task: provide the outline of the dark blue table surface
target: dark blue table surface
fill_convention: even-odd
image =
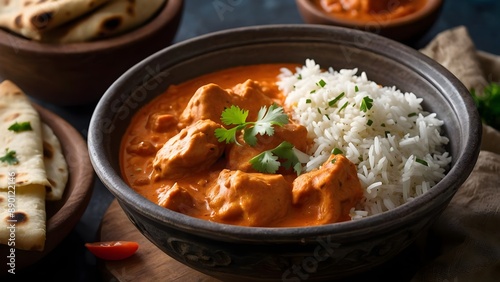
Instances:
[[[113,198],[100,181],[96,178],[93,195],[90,203],[82,218],[75,228],[65,240],[45,258],[36,264],[16,274],[5,277],[0,276],[1,281],[12,278],[23,280],[33,277],[42,281],[100,281],[101,277],[96,265],[96,260],[84,247],[85,242],[94,241],[101,219]],[[303,24],[294,0],[186,0],[183,18],[174,43],[208,33],[231,28],[255,25],[274,24]],[[430,31],[411,47],[418,49],[424,46],[439,32],[461,25],[466,26],[472,39],[479,50],[500,55],[500,0],[447,0],[439,18]],[[86,138],[88,126],[94,105],[82,107],[59,107],[52,105],[42,104],[68,121]],[[376,281],[388,278],[383,276],[384,271],[378,271],[370,278]],[[400,277],[399,281],[406,281],[409,277]]]

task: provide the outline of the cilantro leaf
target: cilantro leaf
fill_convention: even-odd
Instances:
[[[224,124],[229,125],[235,124],[236,125],[243,124],[245,123],[249,113],[249,112],[250,111],[241,109],[237,106],[233,105],[231,107],[224,110],[221,115],[221,120]]]
[[[26,122],[18,123],[17,121],[9,127],[8,130],[16,132],[31,131],[32,129],[30,122]]]
[[[273,154],[272,151],[268,150],[270,151],[265,151],[254,157],[249,161],[252,165],[253,168],[258,171],[264,173],[276,173],[276,172],[279,168],[281,164],[278,160],[278,157]]]
[[[272,152],[280,158],[284,160],[285,160],[282,165],[287,169],[291,168],[292,167],[299,162],[298,158],[295,154],[294,149],[293,151],[294,146],[290,143],[285,141],[272,150]]]
[[[252,146],[255,146],[257,139],[254,137],[258,134],[263,135],[274,136],[274,129],[273,125],[281,126],[288,123],[288,115],[284,113],[283,108],[273,104],[267,110],[265,106],[260,109],[258,115],[257,121],[253,123],[253,125],[249,130],[248,135],[246,131],[244,137],[245,142]]]
[[[11,150],[6,149],[6,153],[4,156],[0,157],[0,161],[8,163],[10,165],[14,165],[19,163],[18,159],[16,157],[16,152]]]
[[[221,118],[222,122],[226,125],[235,125],[237,126],[230,129],[221,128],[216,130],[215,134],[219,142],[224,142],[229,143],[234,142],[238,144],[236,137],[237,132],[243,130],[244,132],[243,138],[245,142],[251,146],[255,146],[257,142],[257,134],[270,136],[274,135],[274,125],[282,126],[284,124],[288,123],[288,115],[284,113],[283,108],[273,104],[267,109],[265,106],[260,109],[258,114],[257,121],[253,122],[247,122],[246,119],[248,115],[248,111],[242,110],[237,106],[233,106],[223,111]]]
[[[220,128],[215,129],[215,137],[216,135],[218,141],[221,142],[226,142],[226,144],[233,143],[237,143],[236,138],[237,127],[235,127],[230,129]]]
[[[360,110],[364,112],[371,109],[373,105],[373,99],[372,99],[368,96],[366,96],[362,99],[361,103]]]
[[[299,175],[302,171],[302,167],[300,162],[294,150],[294,145],[286,141],[285,141],[273,149],[265,151],[254,157],[249,161],[254,169],[260,172],[265,173],[274,173],[282,166],[287,169],[293,168],[295,172]],[[280,159],[283,161],[282,163],[278,160]]]
[[[259,116],[258,114],[259,119],[256,123],[267,123],[275,125],[282,125],[288,123],[288,115],[284,113],[284,112],[283,108],[278,106],[274,104],[270,106],[268,111],[266,113],[266,107],[262,107],[259,112]]]

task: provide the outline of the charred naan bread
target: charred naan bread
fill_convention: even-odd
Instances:
[[[62,150],[61,145],[54,133],[47,125],[42,123],[37,112],[26,95],[15,85],[9,81],[0,82],[0,244],[4,244],[21,249],[43,251],[46,235],[46,200],[57,200],[62,198],[68,177],[68,168]],[[14,233],[15,241],[11,239]]]
[[[29,38],[39,40],[42,32],[50,30],[62,25],[96,9],[103,4],[113,0],[69,0],[47,1],[19,0],[6,0],[0,2],[0,26],[8,29],[14,32]]]
[[[62,148],[58,138],[55,135],[51,128],[46,124],[42,122],[43,148],[44,164],[49,184],[46,187],[46,200],[53,201],[62,199],[63,194],[66,186],[69,174],[67,162],[62,151]]]
[[[88,14],[65,26],[42,34],[41,41],[51,43],[69,43],[94,40],[108,37],[123,33],[136,27],[144,23],[152,17],[166,1],[164,0],[137,0],[133,1],[127,0],[113,0],[93,12]]]
[[[50,185],[47,179],[43,156],[42,127],[38,113],[32,106],[28,98],[19,88],[9,81],[4,81],[0,85],[0,194],[3,202],[0,206],[0,243],[7,244],[11,234],[8,227],[14,224],[15,228],[15,247],[30,250],[43,250],[45,239],[45,186]],[[14,129],[16,123],[20,128]],[[18,222],[11,222],[12,218]],[[8,204],[13,202],[13,206]]]
[[[0,26],[31,39],[51,43],[66,43],[90,41],[119,34],[136,27],[144,23],[157,13],[160,8],[165,4],[166,0],[60,0],[56,1],[6,0],[0,2]]]
[[[12,194],[10,189],[0,189],[0,243],[13,247],[24,250],[43,251],[45,245],[46,233],[45,187],[40,185],[36,185],[29,187],[16,186],[15,195]],[[9,208],[9,203],[12,203],[12,199],[15,199],[15,210]]]

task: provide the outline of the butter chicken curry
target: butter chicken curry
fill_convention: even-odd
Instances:
[[[122,173],[131,187],[150,200],[166,208],[194,217],[233,225],[269,227],[311,226],[350,220],[350,210],[358,204],[363,196],[355,165],[340,154],[334,154],[318,169],[308,172],[301,171],[296,159],[292,165],[286,163],[286,156],[278,153],[283,152],[294,158],[294,152],[307,152],[312,141],[308,139],[306,129],[290,120],[286,110],[281,107],[284,97],[275,84],[281,67],[293,69],[297,65],[270,64],[237,67],[205,75],[178,85],[172,85],[161,95],[140,110],[133,119],[123,139],[121,150]],[[282,164],[270,172],[265,169],[270,152],[277,152],[272,161]],[[242,127],[228,120],[241,114],[246,122]]]
[[[428,0],[401,0],[397,1],[391,0],[313,0],[313,4],[330,15],[351,20],[371,22],[375,21],[380,22],[401,18],[408,15],[416,12],[424,7],[427,1]]]

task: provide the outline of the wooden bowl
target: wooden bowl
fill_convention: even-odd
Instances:
[[[90,161],[86,143],[80,133],[68,123],[60,117],[46,109],[38,105],[34,104],[42,119],[54,132],[60,141],[63,152],[68,165],[69,172],[68,181],[62,199],[58,201],[47,202],[46,207],[46,238],[44,251],[40,252],[34,251],[16,250],[16,271],[26,267],[40,260],[53,250],[70,232],[75,226],[83,214],[90,200],[92,193],[95,175]],[[0,245],[0,254],[5,254],[0,257],[0,276],[8,273],[7,257],[10,247],[4,245]]]
[[[165,5],[156,17],[144,25],[127,33],[106,39],[91,42],[64,44],[46,44],[26,39],[0,29],[0,78],[11,80],[32,97],[58,105],[79,105],[97,102],[109,86],[124,72],[140,60],[170,44],[177,31],[183,8],[183,0],[167,0]],[[155,66],[151,66],[152,73]]]
[[[312,0],[296,0],[297,7],[304,21],[310,24],[319,24],[332,25],[357,29],[374,33],[402,42],[418,40],[426,31],[430,29],[438,17],[444,0],[428,0],[424,7],[416,12],[403,17],[387,21],[361,21],[353,19],[347,19],[333,16],[320,9],[312,3]]]

